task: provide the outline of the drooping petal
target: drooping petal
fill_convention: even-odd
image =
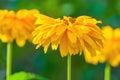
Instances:
[[[76,43],[77,39],[77,38],[74,32],[73,32],[69,30],[67,30],[67,34],[69,39],[71,42],[72,43]]]
[[[99,46],[94,42],[96,41],[91,40],[93,39],[86,35],[82,36],[84,37],[85,42],[89,43],[89,45],[93,48],[97,50],[99,49]]]
[[[66,35],[66,31],[63,35],[62,39],[61,37],[60,46],[60,52],[62,57],[66,56],[68,53],[68,45],[67,47],[68,43],[67,45],[68,40]]]

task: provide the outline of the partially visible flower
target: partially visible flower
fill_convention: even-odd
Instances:
[[[36,25],[38,25],[38,26],[33,32],[33,43],[37,45],[36,48],[40,48],[38,47],[43,46],[44,48],[44,52],[46,53],[48,49],[48,48],[51,44],[52,50],[56,50],[58,48],[58,44],[59,46],[60,52],[62,57],[69,55],[67,54],[74,55],[75,55],[82,52],[84,50],[85,52],[85,50],[90,52],[90,55],[94,55],[96,54],[96,50],[100,50],[100,49],[102,46],[102,42],[103,36],[101,31],[97,25],[95,24],[100,23],[102,22],[88,16],[80,16],[76,18],[68,17],[64,16],[63,19],[56,19],[40,14],[39,14],[35,16],[37,17]]]
[[[31,38],[31,33],[34,29],[35,27],[34,23],[36,19],[36,16],[35,18],[34,14],[38,14],[40,12],[36,10],[19,10],[19,11],[15,13],[15,12],[11,10],[12,11],[4,10],[0,10],[0,38],[2,41],[3,42],[7,42],[5,43],[9,42],[13,42],[13,40],[16,40],[17,45],[19,46],[23,46],[25,44],[26,40],[32,39]]]
[[[15,12],[11,10],[12,11],[4,10],[0,10],[0,40],[1,38],[2,42],[6,42],[11,41],[9,42],[13,41],[13,36],[15,35],[12,35],[13,30],[12,32],[12,30],[13,26],[12,28],[11,23],[15,22],[14,21],[13,19],[15,18]]]
[[[104,26],[102,29],[105,39],[104,46],[102,50],[100,51],[102,52],[98,52],[98,55],[94,57],[90,57],[88,58],[92,61],[89,61],[89,63],[93,63],[97,64],[98,62],[98,61],[102,63],[104,62],[108,62],[110,65],[115,67],[119,65],[120,61],[120,28],[112,29],[112,27],[108,26]]]

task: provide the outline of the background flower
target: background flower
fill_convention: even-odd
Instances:
[[[102,28],[104,35],[106,39],[104,45],[103,52],[103,56],[105,56],[104,59],[105,57],[105,61],[109,62],[112,66],[118,66],[120,62],[120,44],[119,46],[120,42],[120,29],[119,28],[113,29],[111,28],[113,27],[107,26],[106,26]]]
[[[30,40],[31,38],[31,33],[34,29],[35,27],[34,23],[36,18],[35,19],[34,14],[39,13],[39,11],[35,10],[19,10],[19,11],[15,13],[15,12],[11,10],[12,11],[4,10],[0,10],[0,38],[2,41],[3,42],[13,42],[13,40],[16,40],[16,42],[18,46],[23,46],[25,44],[26,40]]]
[[[105,38],[103,50],[102,48],[101,52],[98,51],[97,54],[98,52],[97,56],[93,57],[88,55],[87,53],[87,56],[89,56],[89,62],[87,59],[87,62],[95,64],[99,63],[98,62],[98,61],[102,63],[104,62],[108,62],[110,65],[115,67],[119,65],[120,61],[120,44],[119,46],[120,42],[120,29],[118,28],[114,29],[110,26],[106,26],[102,27],[102,30]]]

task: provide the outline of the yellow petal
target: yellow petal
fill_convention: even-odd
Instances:
[[[84,42],[85,46],[85,50],[86,49],[90,52],[91,56],[95,56],[96,54],[96,50],[92,47],[86,42]]]
[[[68,49],[67,45],[69,44],[67,44],[68,40],[66,35],[66,31],[63,35],[62,39],[61,37],[60,46],[60,52],[62,57],[66,56],[68,53]]]
[[[52,44],[51,47],[52,45],[52,50],[57,50],[58,46],[59,45]]]
[[[57,21],[53,18],[42,14],[36,14],[35,17],[36,15],[37,19],[35,23],[36,24],[51,24],[56,22]]]
[[[95,41],[92,40],[89,36],[85,35],[84,36],[83,35],[84,39],[90,46],[91,47],[94,49],[97,49],[98,51],[99,47],[95,42]]]
[[[16,42],[19,47],[23,47],[25,44],[25,40],[16,39]]]
[[[56,31],[55,27],[53,27],[46,33],[46,37],[44,38],[52,37],[52,35],[54,35]]]
[[[55,27],[57,28],[56,31],[56,35],[62,35],[65,31],[67,29],[66,26],[60,25],[62,26]]]
[[[104,35],[106,39],[111,38],[113,34],[113,29],[109,26],[105,26],[102,28],[103,34]]]
[[[42,44],[38,44],[36,47],[37,50],[41,45]]]
[[[85,24],[89,23],[94,24],[101,23],[101,21],[97,21],[97,20],[91,17],[87,16],[81,16],[77,18],[76,21],[77,22],[81,23],[79,22],[81,22]]]
[[[118,28],[117,27],[114,31],[114,36],[115,38],[119,38],[120,40],[120,29]]]
[[[59,40],[57,39],[53,41],[52,40],[51,45],[53,50],[56,50],[57,49],[59,44]]]
[[[68,30],[67,29],[67,34],[69,39],[71,42],[72,43],[76,43],[77,37],[76,36],[72,31]]]
[[[99,59],[99,55],[93,56],[92,57],[90,53],[86,48],[84,54],[86,62],[91,63],[95,65],[98,63]]]
[[[4,35],[0,34],[0,38],[2,42],[8,42],[9,41],[7,37]]]
[[[47,45],[48,46],[44,46],[44,53],[46,54],[49,46]]]

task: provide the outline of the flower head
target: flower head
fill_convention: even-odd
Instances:
[[[103,53],[104,58],[105,56],[105,61],[107,61],[113,66],[118,66],[118,65],[120,62],[120,28],[117,28],[113,30],[110,26],[104,26],[106,27],[102,27],[104,28],[102,29],[104,33],[104,35],[106,39],[104,44]]]
[[[2,41],[3,42],[13,42],[13,40],[16,40],[16,42],[18,45],[19,46],[23,46],[25,43],[25,41],[31,39],[31,33],[35,27],[34,23],[36,19],[36,16],[35,18],[34,14],[38,14],[39,12],[36,10],[19,10],[19,11],[15,13],[15,12],[11,10],[12,11],[4,10],[0,10],[0,38]]]
[[[52,50],[56,50],[58,47],[59,45],[60,52],[62,57],[65,56],[69,55],[67,54],[74,55],[80,53],[84,50],[90,51],[91,55],[95,55],[96,51],[96,50],[100,50],[101,44],[102,46],[102,40],[100,39],[103,39],[102,33],[101,31],[96,24],[99,23],[101,23],[101,21],[97,21],[97,20],[88,16],[80,16],[76,18],[68,17],[64,16],[63,19],[57,18],[59,19],[55,19],[41,14],[37,14],[39,15],[36,15],[37,19],[35,24],[39,26],[33,31],[33,43],[37,45],[36,48],[40,48],[38,47],[43,46],[44,48],[44,52],[46,53],[49,46],[51,45],[52,49]]]
[[[110,66],[114,66],[114,67],[119,65],[120,61],[120,29],[119,28],[113,29],[111,28],[113,27],[108,26],[104,26],[102,29],[105,39],[104,44],[102,45],[104,45],[102,50],[100,51],[102,52],[98,52],[97,56],[93,57],[89,57],[89,63],[94,63],[94,64],[98,63],[98,61],[102,63],[104,62],[108,62],[108,63],[112,65]]]

